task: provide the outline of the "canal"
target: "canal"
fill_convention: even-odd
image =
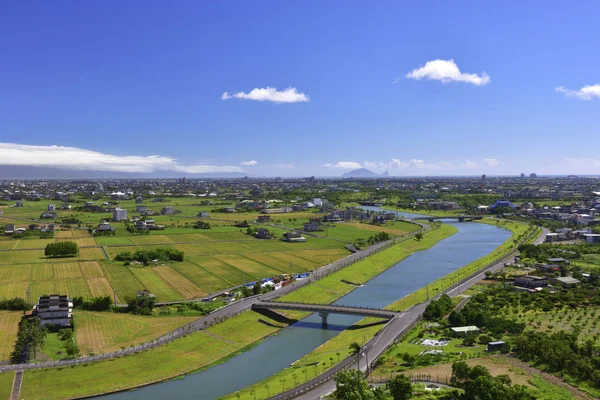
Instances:
[[[358,321],[361,317],[330,315],[328,329],[322,329],[320,316],[314,314],[301,321],[281,330],[278,334],[269,337],[255,347],[223,363],[197,373],[188,375],[182,379],[156,384],[131,391],[102,396],[107,400],[198,399],[214,399],[244,388],[265,379],[288,366]],[[407,295],[433,281],[491,252],[512,235],[509,231],[492,225],[469,222],[448,222],[459,229],[456,234],[439,242],[430,249],[415,253],[335,302],[335,304],[364,306],[369,307],[383,307]],[[408,218],[416,215],[398,212]]]

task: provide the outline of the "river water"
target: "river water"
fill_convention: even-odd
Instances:
[[[204,371],[189,375],[182,379],[156,384],[131,391],[102,396],[107,400],[202,399],[214,399],[244,388],[263,380],[281,370],[335,336],[362,318],[331,314],[328,318],[328,329],[321,329],[321,319],[316,313],[301,321],[283,329],[276,335],[269,337],[252,349]],[[458,228],[458,233],[439,242],[429,249],[413,254],[334,303],[338,304],[371,307],[383,307],[407,295],[433,281],[489,253],[510,237],[511,233],[504,229],[491,225],[469,222],[448,222]],[[409,218],[417,215],[399,212],[398,214]],[[372,210],[379,210],[374,207],[363,207]]]

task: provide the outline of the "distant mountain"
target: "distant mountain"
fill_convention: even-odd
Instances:
[[[0,179],[141,179],[164,178],[164,179],[185,177],[194,179],[209,178],[241,178],[247,176],[247,174],[234,172],[230,173],[208,173],[188,174],[179,172],[163,171],[158,171],[147,173],[137,173],[113,171],[77,170],[46,167],[26,166],[8,166],[0,164]]]
[[[378,174],[369,170],[365,168],[361,168],[346,173],[341,176],[344,178],[370,178],[385,177],[389,176],[387,171],[381,174]]]

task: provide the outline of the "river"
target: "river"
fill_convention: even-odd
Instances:
[[[281,330],[278,334],[269,337],[255,347],[223,363],[197,373],[188,375],[184,378],[144,387],[134,391],[123,392],[102,396],[107,400],[198,399],[214,399],[244,388],[263,380],[281,370],[335,336],[362,318],[332,314],[328,318],[329,325],[327,329],[321,329],[321,318],[314,314],[301,321]],[[489,253],[510,237],[511,233],[504,229],[491,225],[469,222],[449,222],[458,228],[458,233],[439,242],[429,249],[413,254],[335,302],[335,304],[364,306],[369,307],[383,307],[409,294],[431,282]],[[409,218],[417,215],[401,212],[397,213]],[[375,211],[376,207],[363,207]]]

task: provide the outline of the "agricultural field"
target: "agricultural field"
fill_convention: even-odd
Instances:
[[[9,359],[10,355],[14,348],[14,346],[17,336],[19,323],[23,314],[21,311],[0,311],[0,361],[5,361]]]
[[[2,373],[0,375],[0,398],[9,399],[12,392],[12,387],[15,373],[12,371],[8,372]]]
[[[79,311],[75,314],[76,334],[76,341],[83,355],[97,354],[116,351],[122,348],[152,340],[179,327],[197,319],[199,317],[167,316],[142,316],[127,314]]]

